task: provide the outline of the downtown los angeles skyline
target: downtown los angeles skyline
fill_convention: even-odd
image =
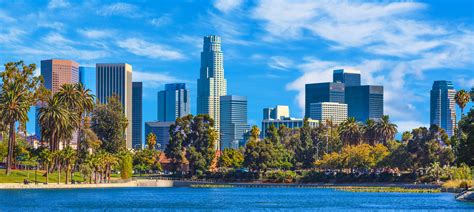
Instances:
[[[27,63],[36,63],[39,71],[39,61],[54,58],[74,60],[82,66],[95,67],[95,63],[127,63],[133,65],[133,81],[143,81],[143,121],[155,121],[157,112],[157,92],[164,89],[165,83],[186,83],[191,95],[191,113],[196,114],[197,89],[203,36],[216,34],[221,37],[228,94],[246,96],[248,101],[249,124],[259,126],[262,119],[262,109],[276,105],[289,105],[292,117],[302,117],[304,113],[304,87],[305,83],[328,82],[332,80],[332,70],[342,68],[354,68],[361,71],[363,84],[384,85],[384,111],[399,127],[399,133],[415,127],[429,125],[430,90],[434,80],[451,80],[456,90],[463,89],[469,90],[474,84],[474,50],[473,13],[474,3],[467,1],[458,1],[453,4],[437,2],[353,3],[348,2],[322,3],[306,1],[191,1],[178,3],[167,1],[158,3],[114,2],[100,3],[93,1],[75,2],[65,1],[11,2],[0,1],[0,63],[22,59]],[[28,128],[29,133],[34,133],[34,110],[31,110]],[[350,8],[351,13],[340,12]]]

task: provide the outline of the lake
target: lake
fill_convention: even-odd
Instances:
[[[420,194],[416,193],[355,193],[319,188],[108,188],[106,189],[49,189],[27,190],[0,190],[0,211],[41,211],[53,209],[60,210],[82,210],[97,209],[120,210],[238,210],[265,210],[269,211],[277,209],[288,210],[319,210],[330,211],[365,210],[441,210],[474,211],[474,203],[455,201],[454,194],[448,193]]]

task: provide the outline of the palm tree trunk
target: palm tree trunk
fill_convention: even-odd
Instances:
[[[70,167],[69,169],[69,163],[66,163],[66,167],[65,174],[66,174],[65,179],[65,184],[68,184],[69,180],[69,175],[68,175]]]
[[[10,125],[9,134],[8,149],[7,162],[6,166],[6,170],[5,174],[7,175],[11,174],[10,173],[12,162],[14,152],[15,136],[15,122],[11,122]]]
[[[60,184],[61,172],[61,166],[59,162],[58,164],[58,184]]]
[[[47,162],[46,167],[46,184],[50,183],[49,182],[49,165]]]

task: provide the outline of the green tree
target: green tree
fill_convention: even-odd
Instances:
[[[42,137],[49,141],[49,144],[51,151],[55,151],[59,150],[60,140],[72,136],[65,134],[73,133],[69,130],[71,126],[70,112],[60,100],[58,96],[54,95],[55,96],[51,96],[44,102],[42,104],[38,111],[38,120],[40,124]]]
[[[441,167],[439,162],[433,162],[429,168],[428,166],[427,172],[429,175],[430,176],[435,179],[438,184],[440,181],[440,179],[443,174],[443,168]]]
[[[363,130],[363,139],[371,145],[375,145],[376,143],[375,141],[377,140],[376,135],[377,137],[377,126],[375,121],[371,119],[367,119],[364,126],[363,127],[362,132]]]
[[[49,178],[49,168],[53,159],[53,155],[51,151],[47,148],[43,148],[40,153],[39,156],[39,158],[44,167],[45,167],[46,173],[45,172],[46,178],[46,184],[48,184]]]
[[[150,150],[154,150],[156,145],[156,140],[157,138],[155,134],[154,133],[150,133],[147,135],[146,142],[147,140],[147,145]]]
[[[474,108],[471,108],[467,115],[462,117],[462,118],[459,122],[459,132],[458,143],[455,147],[456,151],[457,161],[458,164],[464,163],[470,166],[474,166]]]
[[[94,108],[95,104],[94,103],[94,95],[93,95],[91,90],[84,87],[81,83],[78,83],[74,85],[76,90],[78,94],[78,109],[77,107],[78,116],[80,117],[79,122],[78,128],[77,147],[78,153],[85,150],[84,147],[83,142],[87,142],[87,138],[83,137],[86,136],[90,135],[90,132],[84,132],[86,131],[90,131],[90,125],[86,126],[86,124],[90,124],[87,119],[88,119],[88,114],[92,112]]]
[[[344,145],[359,145],[362,138],[362,132],[360,124],[356,121],[354,117],[349,117],[346,121],[340,124],[339,129],[339,133],[343,142]]]
[[[182,143],[187,143],[186,140],[189,139],[189,135],[191,130],[190,127],[193,116],[188,114],[187,116],[181,117],[176,119],[174,124],[171,125],[169,130],[170,138],[168,143],[165,149],[165,154],[170,160],[170,170],[177,173],[181,172],[182,165],[185,160],[184,154],[186,145]]]
[[[393,140],[397,132],[397,125],[390,122],[389,117],[388,115],[384,115],[380,121],[378,123],[377,121],[376,127],[377,137],[380,138],[383,144],[386,145],[388,141]]]
[[[72,178],[72,173],[73,171],[72,166],[74,163],[76,159],[76,153],[70,146],[66,146],[62,151],[61,154],[62,160],[64,161],[66,177],[65,181],[66,185]]]
[[[239,168],[243,165],[244,159],[244,155],[240,151],[233,149],[224,149],[226,150],[222,151],[222,155],[219,157],[219,161],[218,163],[219,167],[226,168],[235,168],[233,169]]]
[[[114,154],[119,152],[123,149],[125,149],[125,131],[127,127],[128,123],[127,119],[124,114],[122,105],[117,95],[112,95],[108,100],[107,104],[100,104],[96,107],[92,113],[92,129],[100,140],[102,141],[101,148],[105,149],[106,151]]]
[[[145,150],[140,150],[136,152],[133,156],[133,161],[134,169],[136,169],[140,171],[140,175],[143,171],[152,170],[156,170],[160,171],[162,170],[161,165],[159,162],[160,156],[160,152],[159,152],[155,150],[147,149],[143,149]]]
[[[313,142],[311,133],[311,129],[307,118],[305,118],[304,122],[303,127],[300,128],[300,141],[297,145],[295,152],[295,157],[297,165],[297,166],[301,166],[303,168],[310,168],[313,164],[315,160],[315,152],[313,146]]]
[[[122,179],[128,179],[132,176],[133,168],[133,158],[131,154],[127,151],[123,151],[118,154],[119,162],[120,174]]]
[[[402,137],[402,141],[406,143],[407,142],[413,138],[412,134],[408,131],[404,131],[406,132],[403,132]]]
[[[39,91],[42,89],[42,77],[34,77],[34,71],[36,68],[36,64],[25,65],[22,60],[18,62],[10,62],[5,65],[5,70],[0,73],[1,82],[0,103],[0,114],[1,122],[5,123],[9,128],[7,161],[6,166],[6,175],[9,175],[11,168],[13,157],[13,152],[16,142],[15,122],[24,123],[28,122],[28,112],[31,106],[35,104],[38,98]]]
[[[458,90],[460,91],[456,92],[455,97],[454,96],[457,105],[458,105],[461,110],[461,114],[464,115],[463,111],[465,107],[470,100],[470,97],[468,93],[464,90]]]
[[[280,142],[280,137],[278,131],[278,130],[272,123],[267,130],[266,128],[265,136],[266,134],[266,138],[270,139],[274,145],[279,144]]]

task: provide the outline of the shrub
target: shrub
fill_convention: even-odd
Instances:
[[[296,181],[297,175],[295,172],[291,171],[285,171],[279,170],[277,171],[267,172],[264,177],[267,180],[274,183],[291,183]]]

